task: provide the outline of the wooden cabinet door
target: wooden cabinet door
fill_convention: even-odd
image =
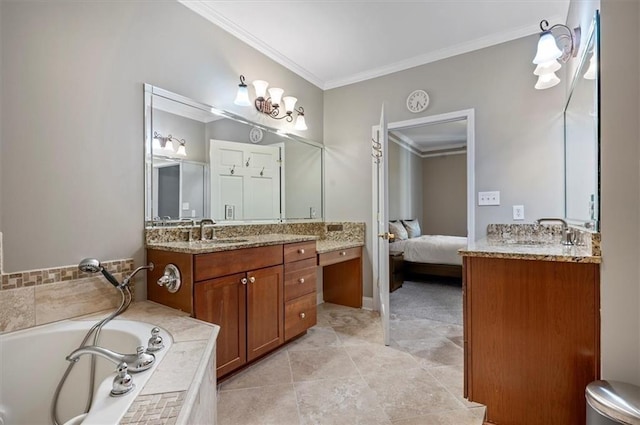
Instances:
[[[284,341],[284,294],[283,266],[275,266],[246,273],[248,279],[247,292],[247,360],[250,361],[281,345]]]
[[[195,318],[215,324],[220,326],[216,347],[217,377],[222,376],[243,365],[247,362],[246,309],[246,301],[247,286],[245,273],[236,274],[196,283],[194,296],[195,312]]]

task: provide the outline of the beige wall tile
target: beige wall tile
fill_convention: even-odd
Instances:
[[[0,291],[0,332],[8,332],[35,326],[35,304],[34,287],[20,288]]]

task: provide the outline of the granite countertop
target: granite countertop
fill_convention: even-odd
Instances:
[[[365,242],[357,241],[347,241],[325,240],[318,240],[316,246],[316,251],[320,254],[340,250],[357,247],[363,246]]]
[[[210,362],[220,327],[215,325],[192,318],[186,313],[149,301],[133,302],[128,309],[114,320],[124,319],[145,322],[163,328],[171,334],[173,343],[165,357],[134,401],[121,423],[138,424],[138,419],[148,414],[156,414],[158,409],[167,411],[162,414],[162,419],[158,419],[158,424],[188,424],[194,407],[198,404],[200,385],[207,377],[207,372],[216,374],[207,370],[212,368]],[[161,395],[170,395],[174,394],[179,396],[167,406],[156,406],[154,412],[144,412],[154,406],[149,406],[149,399]],[[72,320],[98,320],[110,313],[111,309],[107,312],[97,313]],[[170,407],[176,410],[170,412]]]
[[[478,257],[517,259],[567,262],[594,263],[601,263],[601,256],[596,256],[592,255],[590,246],[566,246],[559,244],[531,244],[509,243],[498,241],[492,241],[484,239],[474,242],[470,242],[467,248],[458,251],[461,256]]]
[[[319,236],[307,235],[281,234],[265,234],[267,235],[243,236],[232,238],[219,238],[222,242],[202,241],[197,240],[192,242],[182,241],[169,242],[147,243],[146,248],[166,251],[177,252],[192,254],[199,254],[226,251],[239,249],[275,245],[286,243],[291,243],[317,240]]]

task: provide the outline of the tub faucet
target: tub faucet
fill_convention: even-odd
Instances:
[[[134,373],[143,371],[149,369],[153,364],[155,360],[155,355],[151,353],[146,352],[144,346],[138,346],[136,354],[121,354],[105,348],[93,345],[82,347],[77,349],[67,356],[66,360],[73,362],[77,362],[82,355],[87,354],[92,354],[100,356],[109,360],[118,365],[124,362],[126,363],[130,372]]]
[[[207,240],[206,239],[204,229],[206,224],[215,225],[216,223],[215,221],[211,219],[206,218],[201,220],[200,225],[200,237],[201,241]],[[215,230],[212,229],[212,235],[211,239],[214,239],[215,235]]]
[[[564,219],[558,218],[540,218],[534,222],[539,225],[545,222],[559,222],[562,226],[562,245],[573,245],[572,238],[572,234],[569,228],[567,223]]]

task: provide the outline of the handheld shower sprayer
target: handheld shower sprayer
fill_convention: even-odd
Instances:
[[[122,284],[118,282],[116,278],[109,272],[105,269],[97,259],[91,258],[85,258],[79,263],[78,267],[80,271],[87,273],[94,273],[101,272],[106,279],[115,287],[120,289],[128,285],[135,274],[144,269],[149,270],[153,270],[154,266],[152,262],[149,265],[136,268],[131,274],[124,278]]]

